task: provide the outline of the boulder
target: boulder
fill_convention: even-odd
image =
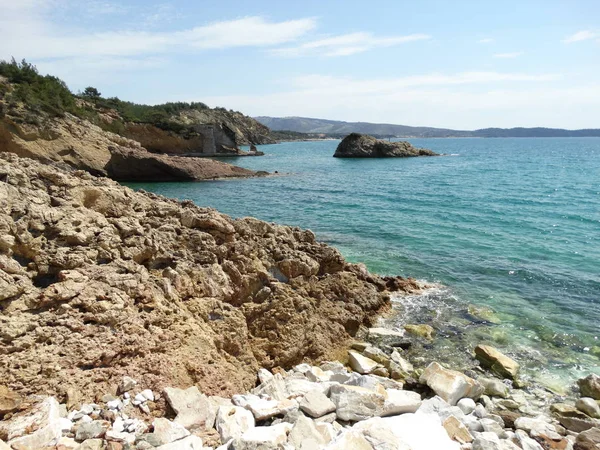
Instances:
[[[600,376],[594,374],[590,374],[590,375],[577,381],[580,389],[581,395],[584,397],[590,397],[596,400],[600,400]]]
[[[384,388],[377,391],[358,386],[342,385],[335,385],[331,387],[330,396],[331,401],[335,404],[337,417],[344,421],[358,421],[381,415],[384,409],[386,394]]]
[[[584,397],[577,400],[576,405],[575,405],[577,409],[583,412],[589,416],[593,418],[600,418],[600,407],[596,401],[592,398],[588,397]]]
[[[336,406],[326,395],[319,391],[309,391],[300,402],[300,409],[311,417],[318,418],[335,411]]]
[[[472,446],[472,450],[503,450],[500,439],[495,433],[489,432],[484,432],[477,435],[473,442]]]
[[[574,448],[576,450],[597,450],[600,446],[600,428],[595,427],[585,431],[581,432],[577,437],[576,442]]]
[[[354,430],[350,430],[344,431],[333,441],[324,448],[327,450],[374,450],[374,448],[360,431]]]
[[[455,416],[451,416],[444,420],[443,424],[442,424],[448,435],[451,439],[461,444],[469,443],[473,441],[473,437],[467,427],[459,420]]]
[[[387,389],[386,392],[387,396],[386,396],[381,416],[389,416],[407,413],[415,413],[422,404],[421,397],[418,393],[414,392],[395,389]]]
[[[255,426],[255,420],[253,414],[244,408],[231,405],[233,406],[221,406],[218,411],[216,419],[216,428],[221,438],[221,442],[226,442],[232,439],[236,439],[242,436],[247,431]]]
[[[231,445],[231,450],[280,450],[287,441],[287,437],[293,426],[288,423],[281,423],[276,425],[256,427],[247,430],[241,437],[234,439]]]
[[[552,405],[551,409],[561,425],[573,432],[580,432],[595,427],[600,427],[600,420],[596,419],[593,419],[572,405],[558,403]]]
[[[288,444],[290,444],[297,449],[312,449],[310,448],[318,449],[323,448],[327,442],[321,432],[317,428],[314,422],[310,419],[304,416],[300,416],[294,425],[288,437]]]
[[[457,402],[457,407],[466,415],[470,414],[475,410],[476,406],[476,405],[473,399],[469,398],[464,398]]]
[[[177,415],[174,421],[189,430],[199,429],[202,430],[207,430],[213,427],[216,415],[216,411],[214,407],[209,401],[208,397],[200,392],[196,386],[194,386],[184,390],[176,388],[165,388],[163,392],[169,405]]]
[[[493,347],[485,345],[478,345],[475,349],[475,357],[481,362],[482,366],[491,370],[491,371],[499,376],[512,379],[516,379],[519,371],[519,364],[510,358],[503,354]]]
[[[550,419],[544,416],[540,416],[535,418],[525,417],[519,417],[514,422],[514,428],[524,430],[531,436],[544,435],[554,439],[561,440],[561,435],[557,433],[556,427],[550,423]]]
[[[517,441],[523,450],[544,450],[544,448],[536,441],[529,437],[525,431],[521,430],[516,430],[515,435]]]
[[[102,420],[96,420],[89,422],[85,423],[81,423],[77,426],[75,436],[76,440],[80,442],[90,439],[102,438],[110,427],[110,422]]]
[[[481,377],[477,379],[484,388],[484,394],[489,396],[494,397],[508,398],[509,394],[509,387],[500,380]]]
[[[461,446],[451,439],[442,425],[438,416],[434,414],[424,414],[426,413],[412,414],[409,413],[397,416],[380,419],[385,423],[399,439],[401,444],[400,448],[406,448],[412,450],[458,450]]]
[[[368,374],[374,371],[380,365],[375,361],[362,355],[356,351],[350,350],[349,353],[349,363],[352,369],[357,372],[361,374]]]
[[[298,408],[298,401],[288,399],[281,401],[264,399],[250,393],[249,395],[237,395],[233,396],[232,400],[235,405],[242,407],[252,412],[256,421],[260,421],[268,419],[275,416],[282,416],[289,412]]]
[[[396,142],[389,142],[384,140],[380,140],[370,136],[357,133],[351,133],[342,140],[334,153],[334,157],[346,158],[383,157],[405,157],[428,156],[437,156],[437,154],[429,150],[416,148],[406,141]]]
[[[32,409],[25,414],[12,417],[9,421],[0,423],[0,434],[8,438],[8,444],[15,450],[31,450],[54,446],[62,436],[62,427],[59,404],[54,397],[48,397],[34,406]]]
[[[190,435],[190,432],[180,424],[171,421],[165,418],[158,418],[153,421],[154,432],[153,433],[157,444],[161,445],[168,444],[172,442],[180,440]]]
[[[137,384],[137,381],[132,378],[128,376],[124,376],[126,377],[123,377],[120,384],[119,383],[118,392],[121,394],[128,392],[134,388]]]
[[[433,340],[435,332],[432,326],[425,324],[409,324],[404,326],[405,330],[409,333],[423,338],[429,340]]]
[[[482,395],[484,390],[480,383],[473,379],[457,371],[446,369],[437,362],[432,362],[425,370],[420,378],[420,382],[429,386],[434,392],[451,405],[455,405],[460,399],[466,397],[476,399]]]
[[[256,395],[266,395],[271,398],[277,400],[286,400],[289,394],[286,385],[286,383],[281,374],[278,373],[272,376],[258,386],[251,392]]]

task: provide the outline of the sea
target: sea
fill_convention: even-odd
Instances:
[[[262,178],[180,183],[132,183],[128,185],[213,208],[234,217],[254,216],[262,220],[312,229],[318,239],[338,248],[348,261],[365,264],[369,270],[379,274],[412,277],[434,285],[422,295],[394,299],[394,314],[384,320],[384,326],[399,329],[406,323],[430,323],[437,331],[436,339],[419,347],[420,357],[467,369],[472,363],[473,348],[480,343],[491,344],[520,362],[524,379],[534,381],[559,394],[571,392],[576,378],[592,373],[600,374],[600,138],[494,138],[486,139],[407,139],[414,145],[444,154],[440,157],[369,159],[341,159],[332,157],[339,140],[308,141],[259,146],[266,156],[229,158],[225,161],[254,170],[264,170],[278,174]]]

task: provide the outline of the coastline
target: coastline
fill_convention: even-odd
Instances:
[[[395,277],[381,278],[367,272],[364,266],[345,263],[338,251],[315,241],[311,231],[268,224],[252,218],[234,220],[211,210],[148,193],[136,193],[109,180],[95,178],[83,172],[69,172],[3,153],[1,202],[5,212],[31,202],[30,195],[44,183],[54,199],[36,193],[39,215],[46,200],[55,218],[66,212],[69,219],[57,228],[59,240],[85,259],[55,272],[30,274],[36,284],[29,287],[22,267],[11,264],[11,251],[20,254],[37,241],[26,236],[2,235],[2,269],[17,275],[16,296],[3,300],[2,321],[8,341],[19,357],[20,372],[9,371],[3,398],[19,399],[0,425],[10,444],[43,438],[19,429],[22,420],[42,421],[33,411],[63,409],[72,414],[54,418],[52,440],[77,444],[91,439],[140,445],[163,427],[173,427],[166,402],[178,412],[171,389],[185,389],[177,395],[197,395],[201,405],[211,404],[204,394],[224,396],[213,405],[214,418],[222,411],[250,411],[256,423],[237,435],[233,444],[215,420],[202,416],[197,425],[189,424],[173,442],[211,442],[242,449],[256,432],[269,434],[284,428],[279,438],[293,446],[293,427],[316,427],[318,422],[299,412],[309,392],[296,384],[323,383],[323,393],[336,407],[329,432],[318,448],[348,448],[348,439],[367,439],[368,431],[387,416],[437,425],[443,448],[460,448],[455,427],[471,442],[528,442],[544,436],[559,445],[573,444],[583,428],[600,425],[594,418],[572,405],[556,407],[577,397],[557,396],[536,385],[502,381],[471,359],[471,365],[458,373],[450,362],[445,368],[423,358],[434,339],[447,339],[425,321],[388,327],[387,322],[397,316],[392,291],[404,292],[399,298],[424,296],[441,287]],[[209,266],[173,266],[160,246],[170,245],[180,253],[200,237],[204,248],[246,247],[257,238],[259,254],[273,252],[275,264],[262,274],[227,262],[219,273],[207,253]],[[80,373],[62,370],[70,365],[61,357],[55,361],[59,368],[45,373],[45,379],[31,378],[26,365],[41,359],[52,365],[52,351],[70,352],[74,347],[69,342],[90,325],[98,349],[88,348],[88,354],[75,356]],[[130,257],[115,263],[85,263],[90,251],[96,249],[94,229],[105,220],[118,228],[124,247],[115,247]],[[22,329],[23,308],[70,319],[75,335],[59,333],[46,326]],[[152,244],[135,236],[148,235],[138,228],[150,225],[166,231],[173,227],[180,220],[182,241],[165,242],[157,232],[150,233]],[[449,386],[432,381],[431,372],[466,381],[475,391],[448,391]],[[270,355],[256,363],[235,365],[251,357],[237,341],[256,332],[253,351]],[[32,348],[25,345],[31,332],[45,336],[46,346],[27,356]],[[187,335],[196,352],[192,364],[189,346],[173,349],[173,337]],[[331,297],[324,309],[310,306],[312,291]],[[472,395],[475,409],[459,414],[453,405]],[[363,402],[354,387],[380,406],[356,415]],[[135,351],[125,343],[141,332],[144,340]],[[116,387],[125,376],[137,381],[129,391]],[[95,299],[111,279],[100,310]],[[430,441],[422,434],[415,448],[429,449]],[[437,418],[425,419],[418,411],[430,411],[434,404]],[[252,287],[263,275],[272,279],[262,288]],[[267,401],[272,412],[267,415],[255,403]],[[450,415],[463,424],[464,428],[445,424]],[[58,397],[35,401],[40,390]],[[99,434],[89,438],[87,423],[93,423]],[[293,243],[295,249],[282,258],[276,255]],[[172,319],[160,314],[163,309],[179,311]],[[54,186],[70,186],[69,194],[58,194]],[[209,304],[193,297],[210,291]],[[216,348],[206,347],[207,337],[219,339]],[[153,325],[147,334],[136,316]],[[346,329],[345,334],[330,328],[335,321]],[[536,427],[526,427],[528,417],[537,417]],[[88,312],[79,317],[69,304]],[[47,225],[42,222],[34,228],[45,234]],[[239,316],[238,307],[250,313],[245,320]],[[195,283],[200,283],[201,291],[189,294]],[[63,244],[43,251],[59,252]],[[304,294],[294,297],[287,286]],[[224,301],[215,300],[223,287]],[[308,347],[297,346],[300,335]],[[115,332],[127,341],[115,341]],[[173,372],[183,363],[181,375]],[[120,423],[133,419],[125,429]],[[422,348],[415,356],[409,349]],[[196,375],[189,377],[190,363]],[[285,317],[285,328],[277,325]],[[197,323],[197,330],[186,324]]]

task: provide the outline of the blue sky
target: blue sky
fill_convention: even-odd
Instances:
[[[74,92],[92,84],[105,95],[143,103],[159,103],[169,101],[202,101],[212,106],[224,106],[250,115],[295,116],[469,129],[493,126],[542,126],[572,128],[600,128],[600,4],[597,0],[445,1],[297,1],[232,1],[0,0],[0,58],[24,58],[37,65],[41,72],[60,76]]]

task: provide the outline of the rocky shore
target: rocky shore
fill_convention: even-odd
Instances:
[[[333,156],[341,158],[376,158],[399,157],[438,156],[440,155],[428,149],[417,148],[405,141],[395,142],[391,142],[374,138],[374,137],[357,133],[351,133],[342,140],[338,146]]]
[[[96,178],[86,172],[69,170],[4,153],[0,154],[0,370],[1,383],[22,394],[48,393],[62,400],[78,392],[88,402],[107,392],[121,376],[134,372],[142,385],[160,392],[164,386],[196,386],[208,394],[235,394],[253,387],[258,368],[290,367],[304,361],[317,361],[335,357],[364,324],[369,324],[377,314],[390,308],[390,292],[418,292],[421,286],[412,279],[382,278],[368,273],[364,266],[346,263],[338,251],[315,240],[313,232],[264,222],[252,218],[234,219],[213,210],[143,192],[137,193],[106,178]]]
[[[555,403],[552,416],[536,411],[529,392],[510,387],[506,379],[486,378],[481,374],[475,379],[434,362],[424,369],[416,369],[403,357],[401,349],[381,344],[381,340],[400,339],[405,342],[403,333],[382,329],[370,329],[367,336],[378,346],[367,342],[355,342],[348,355],[349,367],[339,362],[326,361],[316,366],[302,363],[286,371],[261,369],[257,372],[257,386],[250,391],[229,397],[207,396],[194,385],[186,389],[167,387],[159,391],[148,389],[130,376],[124,376],[112,391],[100,397],[94,403],[79,403],[69,399],[61,404],[53,397],[32,397],[29,405],[23,405],[18,395],[6,389],[0,391],[0,414],[6,415],[0,425],[0,449],[120,450],[129,449],[193,450],[215,448],[219,450],[351,449],[372,450],[539,450],[559,449],[590,450],[600,447],[600,409],[596,400],[600,397],[600,377],[592,376],[579,381],[582,395],[591,396],[579,399],[575,406]],[[492,370],[501,368],[512,376],[517,363],[495,353]]]
[[[377,277],[360,265],[347,263],[336,250],[316,241],[311,231],[266,223],[252,218],[233,219],[215,211],[128,188],[84,172],[0,152],[0,420],[0,450],[54,449],[58,450],[185,449],[216,448],[223,450],[315,449],[416,450],[500,450],[595,449],[600,444],[600,377],[593,374],[579,381],[577,398],[563,397],[521,379],[519,363],[486,344],[467,350],[472,353],[469,368],[462,371],[413,356],[412,348],[426,349],[436,331],[426,323],[405,324],[401,329],[382,328],[377,318],[391,311],[390,298],[422,293],[427,287],[411,279]]]

